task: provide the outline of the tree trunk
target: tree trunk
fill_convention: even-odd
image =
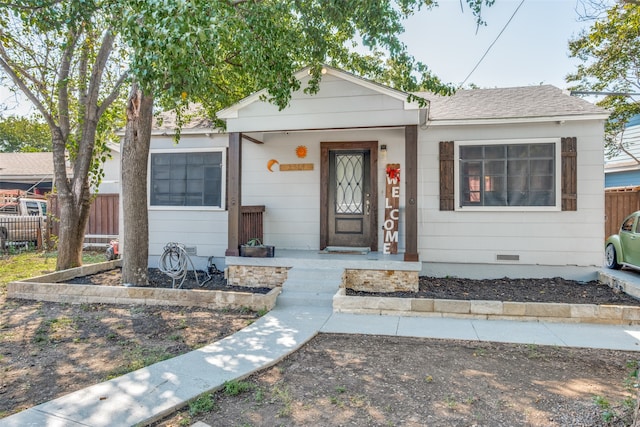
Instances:
[[[149,154],[153,108],[153,97],[145,95],[134,82],[127,105],[127,121],[124,140],[121,149],[121,162],[123,217],[123,228],[121,250],[123,255],[122,278],[122,283],[126,285],[148,286],[148,223],[147,200],[147,165]]]
[[[82,253],[85,230],[88,222],[90,205],[90,191],[87,179],[78,192],[73,191],[66,175],[65,144],[61,132],[53,132],[53,147],[54,153],[53,157],[56,186],[58,190],[59,218],[56,218],[59,222],[58,243],[58,254],[56,264],[56,270],[62,270],[82,266]]]

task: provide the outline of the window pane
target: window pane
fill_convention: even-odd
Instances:
[[[530,157],[547,157],[551,158],[555,157],[555,148],[554,144],[531,144],[530,147]]]
[[[507,189],[511,192],[515,191],[522,192],[526,192],[528,189],[528,183],[529,181],[527,176],[521,175],[516,176],[509,176],[507,181],[508,185]]]
[[[518,144],[516,145],[512,145],[508,146],[508,157],[511,158],[525,158],[529,157],[529,146],[525,144]]]
[[[221,206],[222,175],[222,152],[195,152],[193,153],[151,153],[151,192],[150,197],[151,205],[162,206]]]
[[[553,190],[554,185],[553,178],[549,176],[540,176],[538,177],[531,177],[530,183],[532,191],[539,190]]]
[[[505,158],[505,146],[497,145],[493,145],[491,146],[486,146],[485,149],[485,158],[488,159],[501,159]]]
[[[460,158],[464,160],[465,159],[483,159],[483,146],[460,146]]]
[[[486,161],[485,164],[485,174],[496,175],[501,174],[499,175],[504,175],[506,172],[505,167],[507,162],[503,161]]]
[[[552,175],[554,167],[553,160],[531,160],[531,173],[535,175],[541,175],[543,174],[548,175]]]
[[[555,143],[546,144],[524,144],[473,146],[460,146],[460,185],[461,205],[498,206],[554,206],[556,181],[555,168]]]
[[[525,176],[529,174],[529,160],[509,160],[508,165],[508,172],[509,176],[516,175],[525,175]]]

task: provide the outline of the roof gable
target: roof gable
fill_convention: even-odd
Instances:
[[[407,110],[414,110],[419,108],[418,103],[408,101],[409,94],[358,76],[348,72],[324,65],[322,70],[323,78],[321,82],[321,91],[323,83],[327,80],[325,77],[331,77],[351,83],[362,88],[391,98],[402,102],[403,108]],[[217,116],[222,119],[231,119],[238,118],[240,111],[258,102],[262,102],[263,97],[268,96],[268,91],[264,89],[247,97],[235,104],[218,112]],[[301,83],[303,89],[310,78],[310,67],[306,67],[294,75]]]

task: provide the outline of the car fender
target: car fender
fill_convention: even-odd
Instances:
[[[623,263],[624,261],[624,256],[620,239],[620,237],[617,233],[616,235],[612,235],[608,238],[607,239],[605,243],[605,249],[609,244],[613,244],[616,251],[616,256],[618,264],[619,263]]]

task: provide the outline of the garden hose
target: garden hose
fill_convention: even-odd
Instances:
[[[194,276],[199,287],[204,286],[212,277],[209,272],[205,272],[207,277],[201,284],[199,280],[197,271],[194,266],[192,261],[187,253],[183,244],[171,242],[166,245],[162,254],[159,260],[158,267],[162,272],[172,278],[172,287],[176,289],[176,282],[180,279],[180,283],[177,288],[181,288],[188,274],[188,264],[190,264],[194,274]]]

